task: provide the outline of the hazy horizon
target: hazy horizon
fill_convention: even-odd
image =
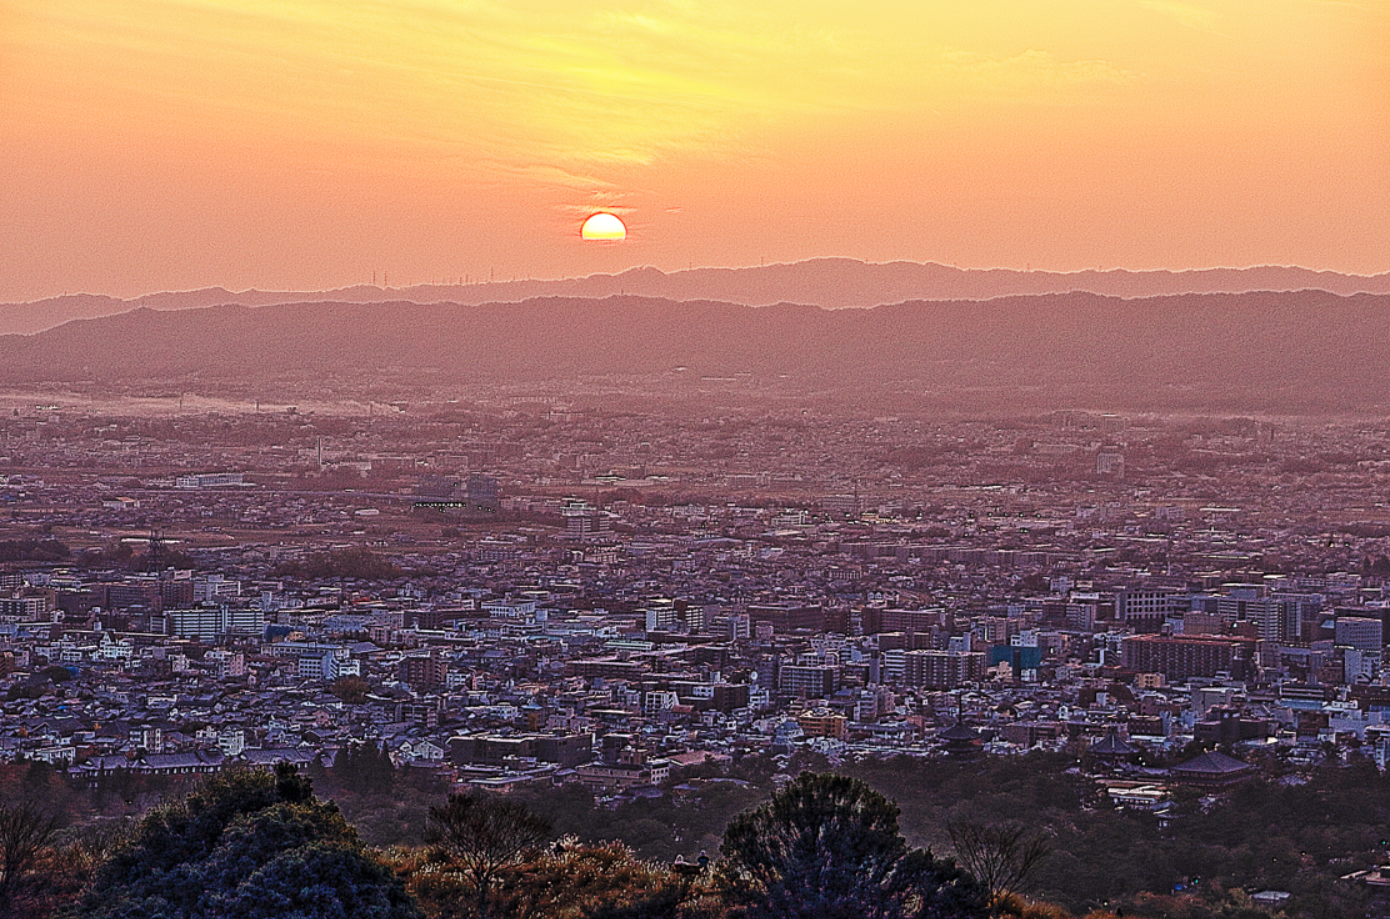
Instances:
[[[1211,265],[1180,267],[1143,267],[1117,266],[1059,269],[1030,264],[1022,267],[1010,265],[964,266],[927,259],[892,259],[880,261],[837,255],[820,255],[790,261],[759,264],[699,265],[680,268],[664,268],[655,265],[635,264],[617,270],[549,275],[532,275],[485,278],[402,279],[398,284],[393,278],[388,285],[381,277],[334,286],[311,288],[277,287],[253,284],[245,287],[236,287],[214,281],[194,287],[117,291],[90,289],[64,291],[36,297],[6,301],[3,305],[25,305],[71,297],[105,297],[133,304],[147,299],[222,290],[234,295],[249,294],[320,294],[361,289],[408,292],[416,289],[480,286],[498,287],[529,282],[566,282],[614,278],[653,270],[669,277],[706,272],[737,272],[760,269],[788,268],[813,263],[851,262],[868,267],[905,266],[948,269],[965,273],[1007,273],[1070,276],[1118,274],[1140,275],[1153,274],[1191,275],[1224,272],[1289,271],[1338,276],[1350,279],[1378,279],[1390,274],[1390,266],[1380,270],[1357,272],[1299,264],[1254,263],[1243,265]]]

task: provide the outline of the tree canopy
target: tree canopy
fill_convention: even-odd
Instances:
[[[278,767],[275,774],[241,769],[213,777],[181,803],[159,807],[143,819],[129,840],[100,868],[94,881],[71,915],[76,919],[192,919],[215,915],[221,919],[418,919],[420,913],[395,875],[369,854],[335,806],[315,800],[309,782],[287,767]]]
[[[273,570],[276,575],[315,580],[323,580],[344,578],[364,580],[390,580],[401,576],[401,569],[390,561],[365,548],[346,548],[322,553],[311,553],[306,558],[283,562]]]
[[[840,775],[804,773],[779,791],[767,804],[734,818],[726,831],[721,848],[720,884],[725,894],[749,919],[815,917],[826,919],[898,919],[904,917],[934,917],[938,919],[967,919],[984,915],[987,893],[973,878],[949,861],[937,859],[928,850],[910,849],[899,830],[897,806],[859,780]]]
[[[1248,890],[1290,890],[1292,897],[1281,911],[1301,919],[1353,919],[1364,914],[1373,891],[1338,879],[1352,871],[1386,863],[1390,779],[1365,760],[1296,771],[1267,760],[1265,779],[1253,779],[1218,797],[1174,788],[1175,831],[1147,813],[1114,809],[1093,782],[1067,772],[1075,757],[1035,754],[967,763],[899,758],[848,763],[844,769],[892,798],[893,821],[870,795],[827,808],[827,828],[858,812],[887,862],[904,853],[892,869],[860,871],[880,884],[848,891],[868,906],[855,913],[958,918],[980,887],[1013,890],[989,901],[995,919],[1060,919],[1100,911],[1176,919],[1269,919]],[[117,769],[89,788],[43,762],[0,764],[0,808],[40,802],[63,826],[26,864],[11,873],[22,889],[11,899],[10,914],[28,918],[191,915],[202,902],[224,907],[222,915],[297,914],[250,900],[256,884],[288,886],[303,870],[265,871],[239,901],[217,887],[231,880],[209,875],[234,852],[252,872],[308,839],[362,839],[399,848],[367,856],[390,858],[430,919],[475,919],[477,885],[458,856],[439,844],[418,847],[431,804],[444,805],[449,784],[430,770],[392,769],[389,778],[369,781],[348,766],[383,767],[388,763],[378,745],[348,749],[335,769],[310,764],[318,794],[336,797],[344,818],[304,817],[303,808],[322,808],[295,774],[274,778],[148,776]],[[754,756],[726,766],[694,766],[669,795],[601,803],[578,785],[556,788],[539,784],[503,797],[552,819],[565,844],[536,846],[497,871],[488,883],[488,919],[732,919],[776,913],[769,891],[746,864],[725,858],[712,873],[672,862],[704,849],[714,853],[730,823],[746,826],[799,766],[824,771],[829,765],[800,753],[789,767]],[[1023,880],[1004,881],[984,863],[972,863],[961,829],[978,832],[990,858],[1009,854],[1008,837],[1027,819],[1018,843],[1045,840],[1053,851]],[[911,846],[943,846],[954,829],[953,853],[979,885],[962,882],[957,868]],[[124,821],[161,799],[172,800],[193,788],[194,799],[156,812],[133,831]],[[785,890],[814,875],[779,869],[769,877],[794,906],[801,892]],[[167,891],[199,888],[209,890],[205,900],[180,906]],[[835,852],[849,847],[837,829],[819,843]],[[325,898],[329,909],[305,908],[301,915],[334,915],[339,900]],[[1060,906],[1040,906],[1017,895],[1020,889]],[[95,893],[76,904],[95,874]],[[358,829],[345,838],[344,817]],[[361,863],[346,843],[350,867]],[[895,841],[894,821],[908,841]],[[315,871],[333,871],[322,859]]]

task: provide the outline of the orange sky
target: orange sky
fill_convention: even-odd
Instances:
[[[814,0],[591,2],[587,0],[0,0],[0,301],[86,291],[126,295],[193,287],[328,288],[389,278],[393,286],[463,277],[560,277],[649,265],[745,265],[826,255],[1052,269],[1287,264],[1365,273],[1390,270],[1390,0]],[[624,243],[581,242],[581,219],[599,208],[615,210],[630,226]]]

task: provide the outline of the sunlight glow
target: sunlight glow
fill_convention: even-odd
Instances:
[[[623,222],[615,215],[605,212],[598,212],[586,219],[581,228],[581,237],[586,240],[622,240],[626,238],[626,228]]]
[[[0,4],[0,244],[0,303],[80,289],[128,295],[209,285],[314,288],[353,284],[390,264],[392,277],[428,278],[497,272],[557,276],[592,268],[592,252],[573,245],[575,225],[598,212],[640,223],[608,267],[754,264],[827,255],[1056,268],[1300,264],[1370,273],[1384,270],[1390,227],[1390,0],[891,0],[859,5],[817,0],[350,0],[12,0]]]

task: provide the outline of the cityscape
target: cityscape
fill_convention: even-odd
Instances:
[[[1198,741],[1306,765],[1364,756],[1383,768],[1390,753],[1390,672],[1381,671],[1390,541],[1385,505],[1387,431],[1374,423],[1130,416],[1068,411],[989,422],[752,409],[684,418],[625,409],[609,400],[501,395],[374,408],[366,416],[303,413],[291,407],[241,413],[110,415],[74,404],[16,406],[5,420],[6,598],[1,601],[5,699],[4,754],[91,776],[115,769],[168,774],[211,772],[231,763],[328,762],[348,743],[384,744],[396,765],[429,766],[455,782],[489,788],[574,780],[609,793],[659,784],[688,765],[806,747],[830,758],[1088,750],[1171,753]],[[1119,769],[1115,800],[1158,810],[1181,771],[1152,774],[1142,806]]]
[[[778,0],[8,0],[0,15],[0,919],[1390,919],[1390,0],[879,0],[852,4]]]

